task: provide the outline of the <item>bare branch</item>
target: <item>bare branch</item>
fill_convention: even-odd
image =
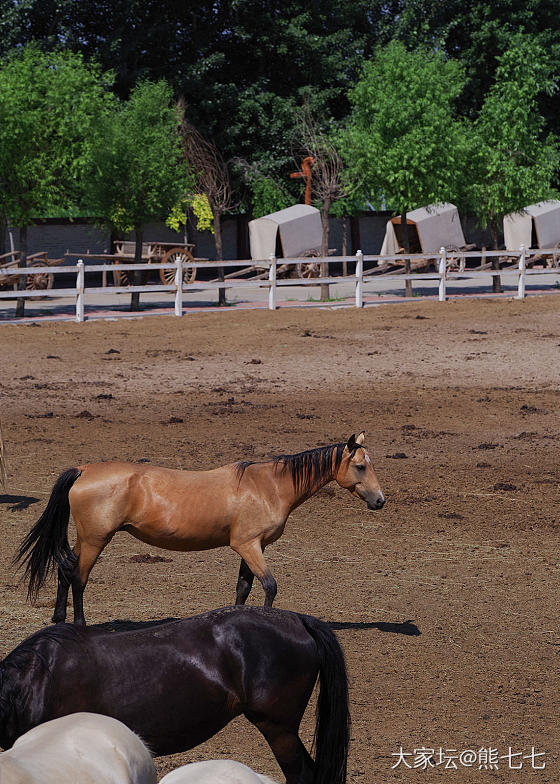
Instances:
[[[213,212],[223,213],[234,208],[234,203],[229,174],[227,165],[216,145],[205,138],[185,117],[183,112],[183,119],[181,125],[181,132],[187,164],[194,174],[198,191],[207,197]],[[179,106],[184,111],[184,103],[180,101]]]
[[[303,153],[314,158],[315,162],[313,167],[312,190],[313,196],[318,200],[329,205],[350,195],[351,188],[345,173],[345,168],[342,160],[336,148],[330,139],[320,128],[310,113],[309,108],[305,106],[299,124],[300,141]]]

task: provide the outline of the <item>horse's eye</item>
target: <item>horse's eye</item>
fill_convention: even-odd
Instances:
[[[356,469],[361,471],[365,470],[365,465],[356,465]]]

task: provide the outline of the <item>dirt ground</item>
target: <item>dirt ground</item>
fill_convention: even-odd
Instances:
[[[133,321],[2,326],[1,418],[10,461],[9,489],[0,499],[1,548],[0,585],[1,657],[50,619],[55,591],[53,582],[41,592],[37,606],[29,606],[10,562],[18,543],[39,516],[55,479],[67,466],[103,460],[145,460],[174,468],[207,468],[244,458],[257,459],[339,441],[364,428],[387,503],[382,512],[373,512],[333,483],[293,513],[283,537],[267,551],[267,559],[279,584],[276,606],[310,613],[331,622],[345,650],[351,687],[352,739],[348,781],[352,784],[437,780],[557,783],[560,779],[558,721],[560,710],[559,550],[560,498],[560,299],[553,295],[526,300],[404,304],[365,309],[264,312],[229,312]],[[230,549],[188,554],[157,551],[123,533],[115,537],[94,570],[84,598],[89,623],[187,616],[232,603],[239,559]],[[207,743],[190,752],[157,760],[160,774],[186,761],[231,756],[280,779],[280,772],[265,741],[242,717]],[[466,750],[497,749],[498,769],[484,769],[484,751],[472,766],[448,760]],[[397,760],[401,746],[408,765],[422,767],[420,748],[442,751],[445,762],[420,774]],[[310,709],[301,734],[307,744],[312,740],[313,715]],[[262,603],[262,588],[256,584],[249,602]],[[138,555],[164,556],[165,560],[131,560]]]

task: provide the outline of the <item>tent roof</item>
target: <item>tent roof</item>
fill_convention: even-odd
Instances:
[[[319,214],[319,210],[316,208],[309,205],[301,204],[296,204],[285,209],[275,212],[254,220],[250,223],[256,223],[260,221],[270,221],[274,222],[278,225],[286,224],[299,219],[308,215]]]
[[[441,204],[436,204],[423,207],[407,212],[407,219],[418,225],[423,222],[432,221],[440,216],[446,215],[451,221],[458,212],[456,206],[450,203],[443,203]]]
[[[322,230],[320,214],[318,209],[309,205],[297,204],[286,209],[249,221],[249,227],[251,254],[252,260],[265,259],[275,253],[277,233],[280,232],[281,243],[284,257],[296,257],[307,251],[319,249],[322,241]]]
[[[532,225],[534,223],[538,247],[542,248],[553,247],[560,242],[560,201],[550,200],[525,207],[521,210],[504,216],[503,224],[505,245],[507,250],[518,250],[522,244],[527,248],[531,247]]]
[[[444,203],[430,205],[407,212],[407,223],[415,224],[423,254],[437,252],[443,246],[456,246],[460,248],[466,245],[457,208],[452,203]],[[392,237],[388,224],[384,242],[381,251],[381,255],[393,255],[398,252],[398,245],[394,232]],[[389,222],[400,226],[400,218],[398,215]]]

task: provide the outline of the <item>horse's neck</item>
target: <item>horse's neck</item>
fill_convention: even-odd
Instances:
[[[293,482],[292,477],[289,471],[284,471],[282,474],[282,490],[291,511],[301,505],[334,479],[334,474],[325,474],[317,478],[312,484],[310,488],[302,489],[296,489]]]

